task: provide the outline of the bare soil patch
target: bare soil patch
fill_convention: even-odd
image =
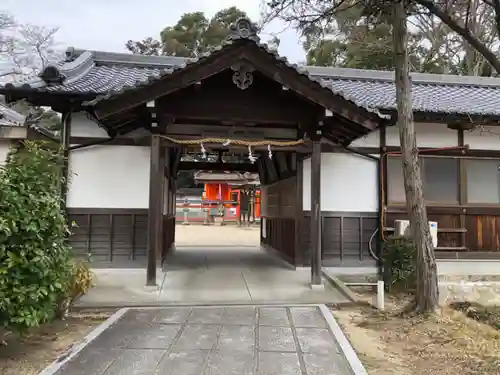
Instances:
[[[500,331],[489,325],[468,317],[463,312],[447,307],[434,314],[425,317],[421,316],[405,317],[396,314],[402,304],[400,299],[388,297],[386,301],[387,312],[382,313],[367,307],[362,309],[333,311],[370,375],[457,375],[493,375],[500,374]]]
[[[90,331],[109,317],[110,313],[106,312],[92,313],[71,314],[66,320],[57,320],[45,324],[27,333],[22,337],[16,334],[9,332],[4,332],[1,339],[5,341],[0,347],[0,374],[5,375],[36,375],[56,359],[61,354],[73,345],[85,337]]]

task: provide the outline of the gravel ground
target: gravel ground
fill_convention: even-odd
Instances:
[[[260,242],[260,228],[256,227],[252,228],[240,227],[233,225],[222,226],[212,225],[208,226],[196,224],[197,225],[177,225],[175,234],[176,246],[230,246],[234,247],[243,246],[259,246]]]

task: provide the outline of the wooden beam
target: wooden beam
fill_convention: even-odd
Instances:
[[[151,146],[151,137],[147,135],[138,139],[126,137],[109,138],[103,137],[71,137],[70,143],[73,145],[96,144],[116,145],[143,146]]]
[[[296,172],[298,169],[298,158],[296,153],[286,153],[286,157],[287,167],[289,171]]]
[[[257,173],[258,169],[256,164],[238,163],[221,163],[203,162],[199,162],[181,161],[179,164],[179,170],[200,170],[223,171],[234,171],[249,172],[253,172]]]
[[[181,160],[182,156],[182,149],[176,148],[172,148],[171,150],[170,148],[171,156],[170,160],[171,166],[171,172],[170,177],[174,178],[172,179],[177,179],[177,177]]]
[[[294,227],[294,236],[295,262],[295,266],[304,265],[304,253],[305,249],[303,247],[301,224],[304,219],[303,208],[303,161],[296,159],[294,171],[296,171],[296,184],[295,209],[294,216],[295,214]]]
[[[243,153],[247,154],[248,146],[232,144],[226,145],[214,143],[204,143],[205,149],[210,150],[217,150],[221,149],[226,150],[231,150],[238,151],[242,150]],[[310,142],[306,141],[302,143],[294,146],[283,146],[275,147],[276,151],[278,149],[281,151],[289,151],[301,153],[311,153],[311,147]],[[194,145],[183,145],[185,150],[188,152],[200,152],[200,145],[196,144]],[[252,151],[261,151],[261,153],[267,155],[268,145],[263,145],[261,146],[252,146]],[[200,139],[200,136],[180,136],[174,138],[184,140],[189,139],[193,139],[197,140]],[[175,143],[171,143],[171,145],[176,145]]]
[[[147,265],[147,274],[146,285],[151,286],[156,286],[156,277],[157,255],[161,253],[162,219],[162,201],[164,177],[165,159],[165,152],[161,145],[161,138],[157,135],[153,134],[151,138],[150,175],[148,225],[148,242]]]
[[[333,117],[328,117],[323,120],[324,124],[324,131],[330,131],[334,134],[342,134],[345,138],[349,138],[351,139],[359,137],[362,135],[367,133],[368,129],[356,123],[350,122],[344,118],[335,114]]]
[[[446,126],[450,129],[453,130],[462,130],[460,131],[469,130],[467,131],[473,130],[476,126],[477,125],[473,122],[453,122],[455,123],[450,123]]]
[[[310,221],[311,229],[311,284],[313,287],[322,285],[322,235],[321,202],[321,131],[319,128],[313,138],[313,150],[311,158],[311,217]]]
[[[70,144],[70,139],[72,120],[72,115],[71,111],[63,114],[61,119],[62,123],[61,146],[64,154],[64,158],[62,170],[62,174],[63,180],[61,184],[61,201],[65,210],[66,210],[67,206],[68,183],[69,171]]]
[[[228,87],[221,87],[209,89],[205,92],[198,93],[190,89],[186,89],[182,94],[166,97],[159,100],[162,114],[183,121],[193,120],[220,121],[222,117],[226,122],[259,124],[263,125],[274,124],[281,126],[292,126],[298,123],[308,121],[315,113],[316,109],[314,104],[300,99],[295,96],[284,97],[271,89],[266,91],[240,90],[232,85]]]

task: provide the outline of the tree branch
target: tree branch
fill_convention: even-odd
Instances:
[[[462,26],[447,13],[438,6],[431,0],[414,0],[419,4],[426,8],[431,13],[439,18],[449,27],[463,38],[483,56],[498,73],[500,73],[500,61],[497,56],[469,30]]]

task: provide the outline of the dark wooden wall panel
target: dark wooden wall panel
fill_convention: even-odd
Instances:
[[[297,186],[297,177],[294,176],[289,178],[268,186],[263,186],[261,190],[263,198],[261,201],[261,218],[265,218],[262,225],[265,225],[266,237],[263,237],[261,232],[261,242],[279,252],[287,261],[296,265],[295,232]]]
[[[436,257],[441,258],[475,258],[479,259],[483,257],[489,258],[500,257],[500,209],[493,207],[436,207],[432,206],[427,208],[429,220],[438,222],[438,247],[436,250]],[[400,209],[390,208],[386,216],[386,226],[393,227],[395,219],[406,219],[409,217]]]
[[[323,266],[369,266],[377,264],[375,260],[370,254],[369,249],[369,240],[378,225],[378,220],[375,213],[335,212],[322,212],[322,258]],[[311,264],[310,236],[310,213],[306,212],[301,222],[301,248],[303,259],[303,265],[307,266]],[[376,252],[376,241],[374,240],[372,244]]]
[[[280,216],[288,218],[295,218],[296,193],[297,185],[297,181],[296,177],[292,177],[287,179],[280,182],[280,187],[278,192],[280,201]]]
[[[74,225],[71,230],[72,234],[70,237],[70,241],[74,255],[80,257],[84,257],[88,253],[89,243],[89,228],[88,215],[70,215],[70,220]]]
[[[96,214],[91,217],[90,240],[90,252],[93,261],[112,261],[112,253],[110,247],[110,215],[106,214]]]
[[[164,261],[172,248],[175,241],[175,224],[176,226],[175,216],[169,215],[163,215],[163,253],[161,253],[162,261]]]
[[[474,216],[468,216],[467,218],[466,225],[469,232],[477,234],[471,239],[468,239],[468,244],[478,251],[485,251],[500,252],[500,216],[486,215],[478,215]]]
[[[133,226],[132,219],[131,215],[123,214],[117,214],[115,215],[109,215],[112,216],[112,239],[111,243],[112,245],[112,253],[113,259],[132,259],[133,244],[133,240],[132,236],[133,230]]]
[[[295,218],[297,180],[296,176],[294,176],[271,185],[261,187],[263,199],[261,199],[261,217],[280,217]]]
[[[261,237],[261,241],[262,243],[271,247],[281,253],[286,260],[295,265],[295,239],[293,235],[295,228],[295,223],[294,219],[286,218],[266,218],[265,221],[261,221],[262,225],[265,225],[266,237]]]
[[[134,235],[134,244],[133,248],[132,259],[141,258],[139,257],[147,258],[148,234],[148,217],[147,213],[145,214],[135,214]]]
[[[147,210],[107,209],[69,209],[69,219],[76,224],[69,239],[74,256],[78,258],[87,258],[89,254],[92,262],[103,262],[144,259],[147,251]]]

